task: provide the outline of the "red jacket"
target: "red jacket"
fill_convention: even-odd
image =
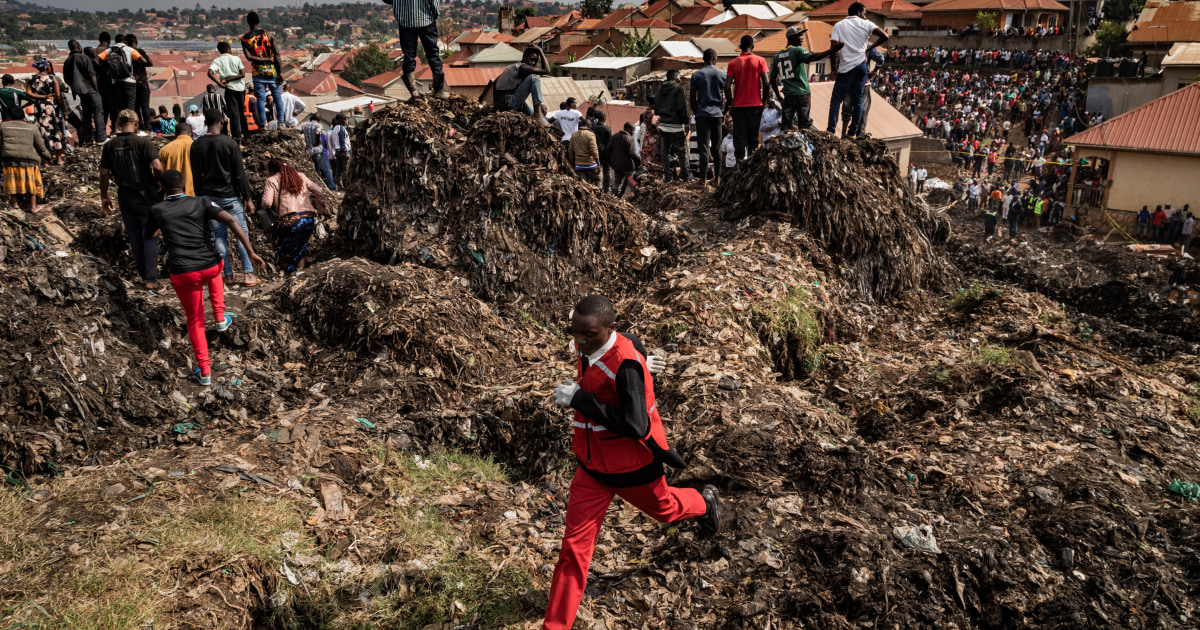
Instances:
[[[605,476],[643,473],[650,477],[646,483],[662,475],[661,467],[652,451],[644,442],[651,440],[664,451],[668,449],[664,428],[655,404],[652,377],[642,355],[638,353],[631,341],[623,335],[617,335],[613,347],[595,363],[582,370],[582,360],[577,360],[578,383],[581,389],[594,395],[599,402],[611,405],[619,405],[616,384],[616,373],[624,361],[634,360],[642,367],[645,385],[645,403],[649,424],[647,436],[642,440],[619,436],[602,425],[594,423],[577,410],[573,420],[574,434],[571,448],[584,469],[597,473],[598,480],[606,482]]]
[[[1162,226],[1166,219],[1166,214],[1164,210],[1158,209],[1152,216],[1151,224],[1157,226]]]

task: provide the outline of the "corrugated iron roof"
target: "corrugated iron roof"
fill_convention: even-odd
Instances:
[[[779,21],[762,19],[749,15],[741,15],[720,23],[717,26],[724,29],[748,29],[771,30],[780,30],[787,27]]]
[[[1128,37],[1128,42],[1141,43],[1189,42],[1200,42],[1200,2],[1188,2],[1184,3],[1175,3],[1155,10],[1152,21],[1140,21],[1135,24]]]
[[[719,38],[726,39],[736,44],[740,42],[741,37],[745,35],[750,35],[755,38],[764,32],[758,29],[749,30],[741,29],[731,29],[713,28],[703,34],[703,38]]]
[[[830,48],[830,38],[834,24],[817,21],[810,21],[801,25],[801,28],[808,28],[807,32],[802,37],[803,46],[811,52],[823,52]],[[787,47],[786,31],[779,31],[761,39],[755,43],[755,52],[766,57],[773,56]]]
[[[876,139],[885,140],[898,140],[923,136],[923,131],[892,106],[878,92],[873,92],[870,113],[867,120],[866,132]],[[827,119],[834,83],[833,81],[810,83],[811,95],[811,116],[814,120],[814,127],[823,128],[823,122]]]
[[[841,16],[848,15],[849,6],[854,2],[862,2],[868,11],[890,16],[891,13],[898,13],[920,11],[921,8],[904,0],[839,0],[808,13],[809,17],[834,16]]]
[[[1161,66],[1185,66],[1200,65],[1200,43],[1192,42],[1185,43],[1177,43],[1173,45],[1169,54],[1161,62]]]
[[[959,12],[984,10],[989,11],[1021,11],[1032,10],[1069,12],[1069,7],[1053,0],[938,0],[921,8],[921,12]]]
[[[500,75],[506,69],[501,67],[495,68],[443,68],[447,86],[452,87],[483,87]],[[423,71],[416,75],[415,80],[423,82],[432,80],[432,71],[427,66]],[[546,78],[542,77],[543,83]]]
[[[516,63],[521,61],[523,56],[523,52],[505,43],[498,43],[493,46],[483,50],[472,56],[467,60],[471,63]]]
[[[684,9],[672,17],[671,21],[677,26],[702,24],[706,21],[720,14],[721,12],[709,6],[693,6]]]
[[[1068,138],[1065,142],[1069,144],[1140,151],[1200,155],[1200,126],[1195,123],[1200,120],[1200,83],[1194,83]]]
[[[646,17],[640,10],[632,9],[619,9],[614,11],[594,25],[591,26],[592,30],[607,30],[614,27],[629,23],[631,14],[633,20],[646,19]]]
[[[543,27],[536,27],[530,28],[513,39],[511,43],[515,44],[528,43],[534,43],[545,37],[552,36],[556,27],[545,26]]]

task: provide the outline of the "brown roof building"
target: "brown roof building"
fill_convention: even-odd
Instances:
[[[1127,41],[1134,50],[1135,56],[1140,56],[1144,51],[1148,56],[1148,65],[1156,68],[1174,43],[1185,42],[1200,42],[1200,2],[1152,2],[1147,2],[1137,21],[1132,28]]]
[[[1074,207],[1092,205],[1099,208],[1135,211],[1146,205],[1169,204],[1177,208],[1186,203],[1200,205],[1195,179],[1200,170],[1200,126],[1194,124],[1200,117],[1200,83],[1194,83],[1070,137],[1064,142],[1076,146],[1075,159],[1087,158],[1093,170],[1107,174],[1089,190],[1087,182],[1072,181],[1068,201]]]
[[[1002,26],[1031,27],[1048,27],[1064,25],[1069,11],[1068,7],[1053,0],[938,0],[921,8],[921,25],[960,29],[975,23],[979,12],[995,13],[997,24]]]

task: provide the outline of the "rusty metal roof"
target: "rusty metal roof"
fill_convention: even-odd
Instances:
[[[1144,11],[1141,17],[1148,18],[1136,22],[1128,37],[1128,42],[1143,43],[1200,41],[1200,2],[1178,2],[1156,8],[1152,11]]]
[[[1194,83],[1068,138],[1065,143],[1077,145],[1154,152],[1200,155],[1200,125],[1195,124],[1200,118],[1200,83]]]
[[[960,12],[969,11],[973,12],[982,10],[991,11],[1018,11],[1035,10],[1068,12],[1070,8],[1053,0],[938,0],[921,8],[921,12]]]
[[[853,2],[861,1],[868,11],[885,15],[890,15],[894,13],[919,12],[921,7],[902,0],[839,0],[808,13],[807,17],[834,16],[847,16],[849,7]]]

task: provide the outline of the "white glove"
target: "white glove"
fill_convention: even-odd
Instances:
[[[556,387],[553,395],[555,403],[564,406],[570,406],[572,400],[577,391],[581,388],[572,380],[568,380],[567,382]]]
[[[650,355],[647,359],[647,365],[649,370],[652,375],[658,375],[664,372],[667,366],[666,360],[662,357],[655,355]]]

